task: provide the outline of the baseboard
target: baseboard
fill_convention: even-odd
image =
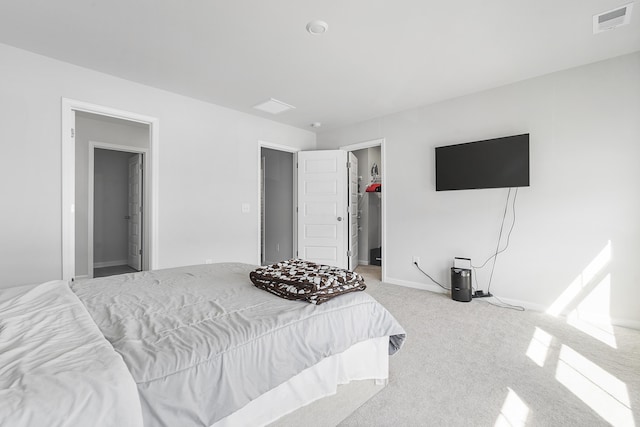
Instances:
[[[538,304],[527,301],[520,300],[508,298],[504,298],[492,291],[492,295],[500,300],[500,301],[493,299],[481,299],[484,300],[491,301],[491,302],[499,304],[501,301],[507,304],[516,306],[520,306],[527,310],[539,312],[545,312],[548,308]]]
[[[439,293],[449,293],[437,285],[432,285],[387,277],[385,283],[419,289]],[[504,303],[516,306],[521,306],[527,310],[539,312],[543,313],[547,311],[548,307],[532,302],[508,298],[504,298],[494,292],[491,292]],[[613,325],[638,330],[640,330],[640,321],[631,319],[611,318],[608,321]],[[490,302],[497,303],[501,302],[494,298],[485,298],[477,300],[481,302]],[[562,313],[560,317],[566,318],[567,313]]]
[[[128,260],[123,260],[110,261],[102,262],[94,262],[94,269],[96,268],[100,268],[117,266],[126,265],[128,264]]]
[[[631,329],[640,330],[640,321],[628,319],[623,319],[613,318],[612,317],[611,322],[613,325],[627,328]]]
[[[369,265],[369,261],[367,260],[358,260],[358,264],[361,265]]]
[[[417,282],[407,281],[399,279],[392,278],[387,276],[384,282],[395,285],[413,288],[439,293],[448,293],[448,291],[436,285],[431,285]]]

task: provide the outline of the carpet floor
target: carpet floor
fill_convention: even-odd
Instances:
[[[618,327],[605,327],[567,321],[563,318],[532,311],[516,311],[491,306],[486,298],[464,303],[454,301],[447,295],[381,283],[378,268],[367,266],[358,269],[365,277],[368,292],[388,309],[405,328],[407,337],[404,347],[390,359],[390,377],[388,386],[343,421],[339,426],[492,426],[497,425],[520,426],[640,426],[640,331]]]

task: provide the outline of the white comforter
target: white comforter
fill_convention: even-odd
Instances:
[[[283,299],[255,287],[249,279],[249,274],[256,266],[234,263],[223,263],[152,271],[95,279],[77,283],[72,287],[106,338],[122,356],[138,386],[146,426],[209,426],[329,356],[341,353],[357,343],[374,338],[389,337],[392,352],[401,346],[405,332],[389,312],[365,292],[354,292],[342,295],[320,305]]]
[[[0,303],[0,426],[142,426],[142,418],[136,386],[121,358],[103,336],[80,301],[63,281],[54,281],[39,285],[26,293]]]

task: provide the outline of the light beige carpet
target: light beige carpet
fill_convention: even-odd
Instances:
[[[453,301],[447,295],[381,283],[378,268],[362,266],[359,271],[365,275],[369,293],[389,309],[408,332],[404,348],[390,359],[390,378],[388,386],[343,421],[339,426],[491,426],[495,425],[558,426],[640,425],[640,331],[614,327],[610,333],[605,329],[587,333],[567,323],[566,319],[532,311],[518,312],[488,305],[485,299],[465,303]]]

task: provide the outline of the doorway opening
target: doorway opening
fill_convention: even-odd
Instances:
[[[385,199],[383,191],[375,191],[375,194],[365,194],[369,184],[377,184],[379,190],[385,187],[383,171],[385,153],[384,138],[370,141],[340,147],[340,151],[348,153],[343,163],[336,167],[345,168],[344,185],[345,201],[345,216],[349,216],[349,221],[343,221],[343,215],[332,211],[328,214],[339,215],[332,217],[335,224],[344,224],[346,231],[341,234],[344,241],[342,245],[345,250],[345,269],[347,261],[350,267],[362,264],[359,268],[367,269],[367,276],[373,276],[378,280],[385,281]],[[310,213],[309,208],[301,205],[300,187],[308,190],[328,187],[317,182],[300,184],[300,171],[296,166],[303,154],[308,157],[309,152],[259,141],[258,146],[258,175],[259,189],[258,204],[261,210],[258,220],[258,263],[264,265],[290,258],[309,256],[299,238],[305,234],[299,231],[302,223],[299,215]],[[279,200],[283,201],[279,207],[292,214],[281,225],[280,231],[274,236],[270,235],[269,215],[267,213],[270,196],[268,192],[270,168],[279,168],[280,178],[292,179],[292,184],[286,184],[287,190],[293,186],[293,199],[289,198],[289,193]],[[365,228],[362,214],[356,229],[362,227],[363,231],[356,234],[356,246],[348,245],[347,240],[352,238],[354,231],[351,225],[351,218],[366,203],[370,218]],[[348,174],[354,170],[346,165],[354,163],[360,167],[355,178],[360,187],[353,196],[351,192],[353,177]],[[307,230],[316,231],[313,237],[323,237],[322,231],[330,230],[332,224],[315,224]],[[269,163],[266,157],[278,151],[284,160],[280,163]],[[283,252],[283,246],[277,243],[283,239],[291,243],[292,252]],[[328,162],[316,158],[313,163],[316,173],[320,172],[319,166]],[[360,162],[355,155],[359,151],[367,154],[366,159]],[[359,233],[367,236],[367,243],[359,243]],[[316,202],[312,210],[324,212]],[[375,176],[370,175],[374,162],[376,163]],[[324,152],[315,150],[316,154]],[[272,203],[278,199],[274,198]]]
[[[62,105],[62,279],[71,281],[94,276],[94,267],[116,267],[108,263],[119,263],[126,258],[129,265],[129,253],[124,259],[121,254],[115,259],[94,262],[94,257],[99,251],[93,240],[95,216],[106,214],[111,203],[103,204],[96,208],[99,200],[89,200],[95,193],[94,171],[89,172],[95,165],[95,152],[99,150],[129,153],[122,156],[129,158],[135,157],[146,164],[138,178],[140,204],[138,208],[140,216],[133,221],[139,228],[132,227],[132,234],[139,235],[138,260],[130,261],[136,270],[149,270],[157,267],[157,173],[158,119],[111,108],[63,98]],[[117,219],[126,224],[129,212]],[[113,184],[112,179],[98,181],[108,186]]]
[[[76,116],[76,160],[75,164],[76,178],[75,210],[76,230],[75,236],[76,246],[76,278],[92,278],[143,270],[143,265],[148,265],[147,249],[143,242],[145,222],[144,183],[148,180],[144,178],[143,158],[148,153],[149,141],[149,125],[77,111]],[[96,142],[97,138],[118,143]]]
[[[126,273],[141,271],[148,262],[145,248],[143,244],[145,225],[144,205],[145,159],[148,150],[95,142],[90,142],[88,222],[88,277],[102,277]]]
[[[295,191],[296,187],[295,172],[295,150],[291,148],[260,142],[259,147],[260,163],[260,190],[259,194],[260,218],[259,231],[260,239],[259,246],[260,250],[259,259],[261,265],[267,265],[296,257],[296,232]]]
[[[357,220],[358,224],[358,272],[369,277],[383,281],[385,280],[384,267],[385,253],[385,210],[384,195],[385,187],[383,182],[384,178],[384,138],[340,147],[340,148],[354,154],[358,160]]]
[[[380,146],[351,151],[358,159],[358,214],[357,218],[359,231],[358,246],[359,259],[357,264],[364,265],[381,266],[382,259],[381,250],[382,246],[381,217],[382,206],[381,177],[381,151]]]

